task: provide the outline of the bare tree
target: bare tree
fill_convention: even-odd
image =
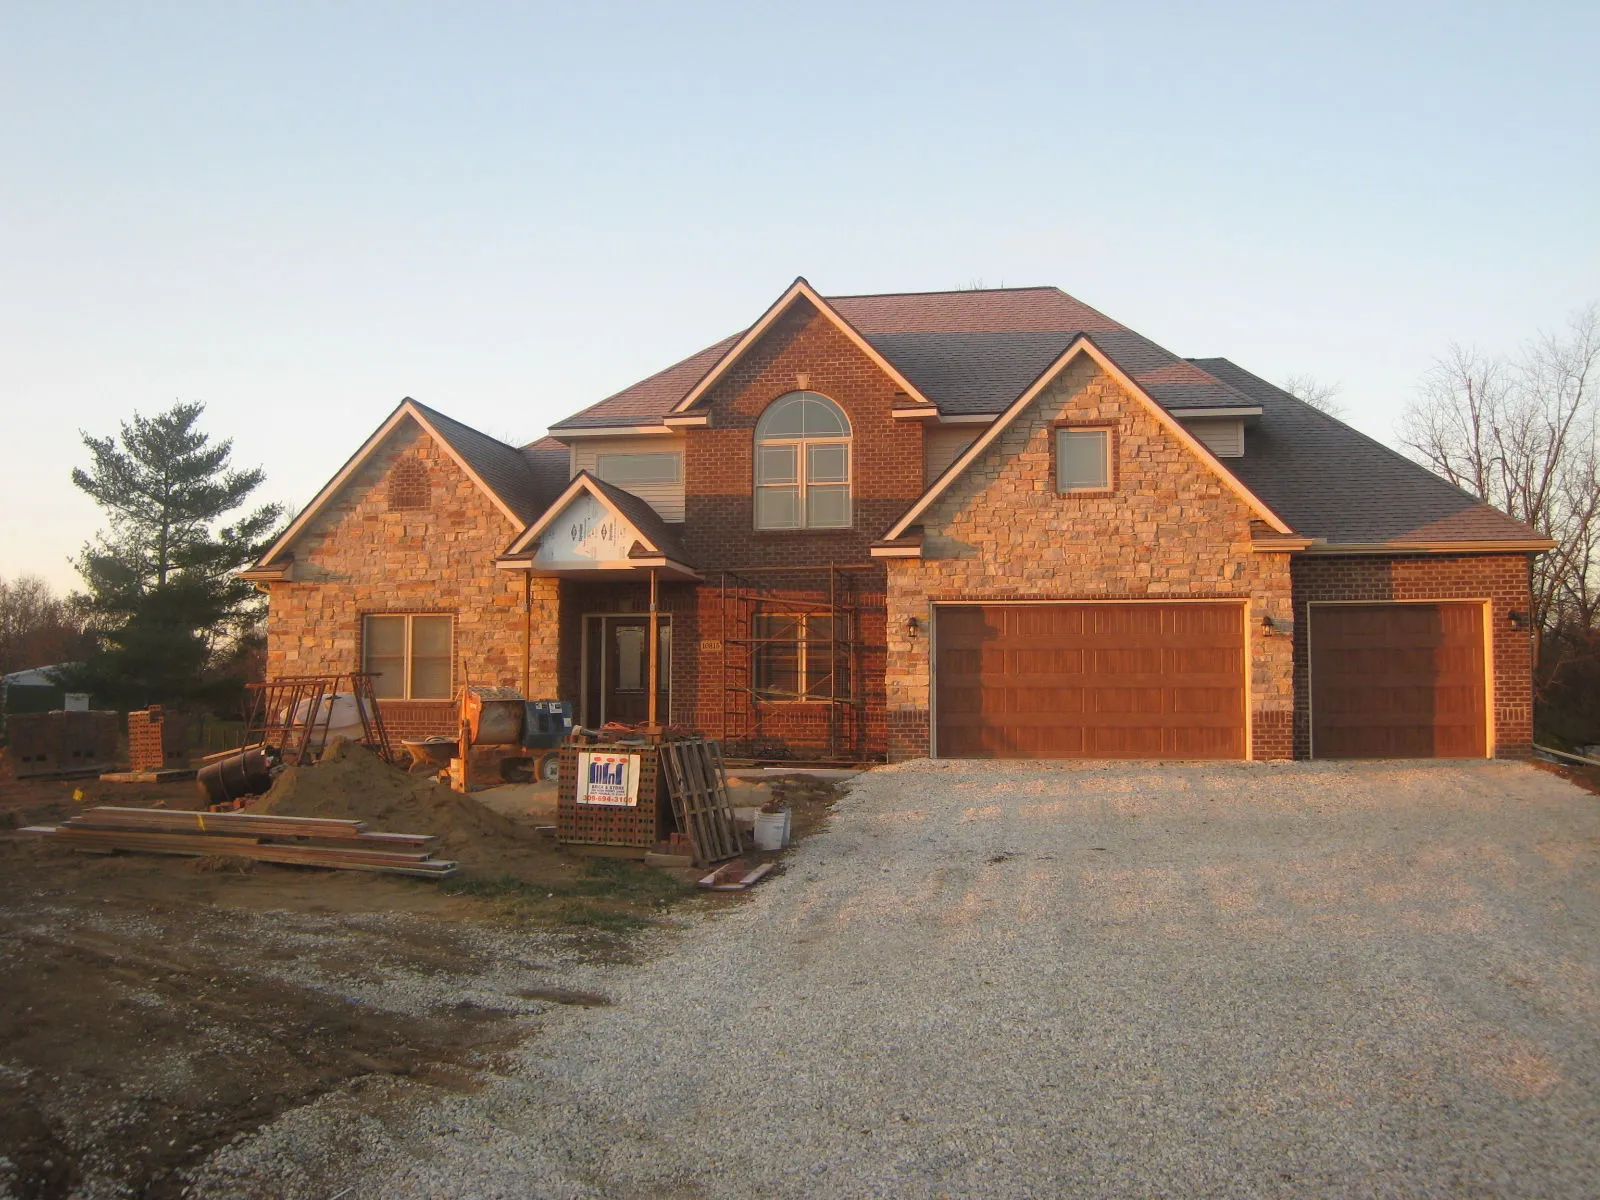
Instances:
[[[42,666],[53,666],[82,656],[88,647],[82,615],[54,593],[42,578],[25,575],[9,581],[0,578],[0,674]]]
[[[1534,617],[1540,630],[1566,625],[1592,631],[1600,614],[1600,425],[1600,304],[1574,313],[1565,331],[1538,336],[1511,357],[1495,356],[1455,345],[1428,371],[1402,421],[1401,441],[1421,462],[1470,493],[1530,525],[1558,543],[1556,549],[1539,557],[1534,568]]]
[[[1343,406],[1335,402],[1335,398],[1342,390],[1342,384],[1323,381],[1309,374],[1299,373],[1288,377],[1278,386],[1303,402],[1333,417],[1341,417],[1345,410]]]

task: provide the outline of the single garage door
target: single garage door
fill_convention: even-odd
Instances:
[[[1485,657],[1482,605],[1477,603],[1313,605],[1309,609],[1313,757],[1321,758],[1481,757],[1486,754]]]
[[[947,606],[936,609],[936,753],[943,757],[1243,758],[1246,751],[1243,604],[1138,603]]]

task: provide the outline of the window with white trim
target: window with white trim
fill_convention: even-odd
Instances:
[[[815,392],[790,392],[771,403],[757,422],[755,438],[755,528],[762,529],[847,528],[852,524],[850,488],[851,481],[850,424],[836,403]]]
[[[822,700],[851,698],[852,690],[847,616],[822,613],[757,613],[753,628],[756,640],[753,658],[756,697],[765,700]]]
[[[1057,428],[1055,434],[1056,490],[1061,493],[1107,491],[1111,489],[1111,431],[1106,428]]]
[[[363,648],[364,670],[373,675],[374,695],[380,699],[450,699],[452,695],[453,617],[449,615],[415,614],[368,614],[363,621]]]

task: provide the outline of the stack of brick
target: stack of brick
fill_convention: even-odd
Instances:
[[[107,711],[82,712],[54,711],[45,713],[13,715],[8,722],[9,749],[17,778],[79,774],[111,769],[115,765],[118,725],[116,713]]]
[[[187,725],[181,716],[167,713],[158,705],[144,710],[130,711],[127,719],[130,765],[134,772],[187,768],[188,764]]]

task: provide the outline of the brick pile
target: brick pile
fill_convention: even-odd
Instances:
[[[161,706],[152,706],[148,709],[129,711],[127,721],[130,768],[136,772],[186,768],[188,764],[187,722],[182,716],[164,711]]]

